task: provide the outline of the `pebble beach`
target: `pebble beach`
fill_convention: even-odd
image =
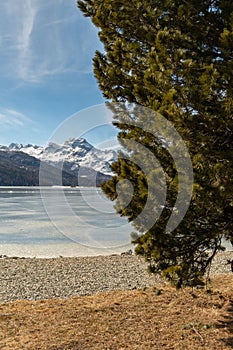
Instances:
[[[22,258],[1,256],[0,261],[0,302],[5,302],[24,299],[31,300],[37,300],[55,298],[68,298],[73,296],[90,295],[100,292],[106,292],[114,290],[125,290],[140,289],[158,284],[162,280],[157,276],[147,274],[147,265],[142,258],[132,255],[121,255],[98,256],[86,257],[65,257],[43,259],[41,258]],[[215,258],[210,271],[210,276],[226,273],[232,274],[230,264],[227,264],[227,260],[233,259],[233,251],[219,253]]]

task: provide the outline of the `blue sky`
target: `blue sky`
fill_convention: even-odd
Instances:
[[[85,18],[76,6],[76,0],[8,0],[0,2],[0,145],[6,145],[12,142],[25,144],[29,143],[44,145],[58,126],[71,115],[85,108],[105,102],[93,74],[92,59],[96,50],[103,50],[97,35],[97,30],[92,24],[89,19]],[[95,118],[94,114],[91,118]]]

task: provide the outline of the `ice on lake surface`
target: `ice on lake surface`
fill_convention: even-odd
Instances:
[[[112,203],[104,197],[100,189],[92,188],[47,187],[43,188],[37,187],[0,187],[0,218],[1,222],[0,229],[0,255],[27,257],[83,256],[90,255],[103,255],[123,252],[131,248],[130,239],[130,235],[132,228],[127,222],[126,218],[121,218],[116,214]],[[227,249],[232,251],[232,245],[225,243]]]
[[[128,224],[126,219],[120,218],[114,211],[113,204],[104,198],[100,189],[94,188],[44,187],[46,188],[32,187],[0,187],[0,211],[1,215],[0,238],[0,254],[5,254],[9,256],[32,256],[47,257],[60,255],[65,256],[97,255],[117,253],[127,250],[131,247],[130,240],[130,234],[132,227]]]

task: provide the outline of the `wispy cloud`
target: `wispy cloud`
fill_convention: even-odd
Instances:
[[[31,44],[31,38],[33,31],[35,19],[37,14],[37,10],[36,8],[32,6],[31,0],[25,0],[24,3],[23,20],[21,32],[18,36],[18,49],[19,53],[18,58],[18,70],[19,76],[26,80],[29,76],[30,75],[29,71],[30,61],[32,59]]]
[[[29,123],[32,124],[33,122],[29,117],[15,110],[6,108],[0,108],[0,126],[1,128],[4,127],[16,128],[25,126],[29,124]]]
[[[27,115],[15,109],[11,108],[6,108],[0,107],[0,144],[3,145],[10,144],[11,142],[24,143],[40,143],[40,140],[44,132],[43,127],[41,128],[40,124],[32,119]]]
[[[67,1],[49,0],[45,2],[40,0],[17,0],[11,1],[0,2],[0,71],[2,75],[8,75],[11,79],[16,78],[26,82],[34,83],[43,81],[46,77],[73,72],[90,72],[92,68],[91,58],[96,48],[96,31],[91,24],[87,27],[83,28],[83,23],[87,24],[87,19],[83,19],[76,6],[76,1]]]

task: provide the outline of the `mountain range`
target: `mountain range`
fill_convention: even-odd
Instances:
[[[46,185],[50,186],[54,185],[77,186],[92,186],[94,181],[97,186],[111,178],[112,174],[110,166],[112,162],[116,159],[117,153],[113,150],[101,150],[96,148],[83,138],[75,139],[71,138],[60,144],[50,142],[46,147],[29,144],[27,145],[12,143],[8,146],[0,146],[0,186],[29,186]],[[42,183],[38,180],[41,169],[43,169],[43,174]],[[62,184],[60,177],[62,168]]]

